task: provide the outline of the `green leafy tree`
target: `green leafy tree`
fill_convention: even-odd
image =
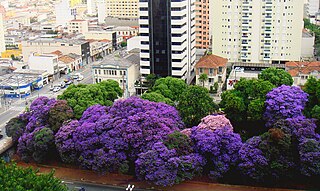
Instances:
[[[10,119],[8,123],[6,124],[5,128],[7,136],[12,137],[13,142],[16,143],[17,143],[18,140],[20,136],[21,136],[26,125],[26,122],[25,122],[21,119],[19,117],[15,117],[15,118]]]
[[[189,86],[185,92],[181,95],[177,108],[186,126],[189,127],[195,126],[199,124],[202,118],[208,115],[213,113],[217,108],[217,105],[214,103],[212,98],[211,98],[207,89],[199,86]]]
[[[167,77],[165,78],[161,78],[157,80],[156,81],[152,89],[151,88],[151,92],[155,92],[160,94],[167,98],[168,98],[175,102],[178,101],[179,101],[180,96],[182,96],[186,90],[187,89],[187,85],[184,80],[176,78],[171,77]]]
[[[303,88],[304,92],[308,93],[309,94],[308,99],[308,101],[305,108],[304,113],[306,116],[310,117],[312,116],[312,112],[313,108],[314,107],[320,104],[319,102],[320,94],[320,81],[319,81],[313,77],[312,77],[308,79]]]
[[[148,74],[146,77],[146,84],[149,89],[151,89],[154,85],[157,79],[158,79],[160,78],[156,75],[152,73],[153,74]]]
[[[199,76],[199,80],[202,84],[203,88],[204,87],[204,83],[208,80],[208,75],[204,73]]]
[[[174,131],[173,133],[169,134],[165,140],[164,139],[164,144],[166,145],[168,149],[175,149],[177,153],[179,156],[186,155],[187,155],[193,152],[193,143],[191,139],[186,135],[178,131]]]
[[[26,168],[18,167],[15,163],[7,164],[2,160],[0,160],[0,190],[7,191],[67,191],[67,186],[62,184],[60,180],[54,177],[54,171],[52,171],[48,174],[38,174],[38,170],[34,170],[30,167]]]
[[[221,99],[220,106],[225,113],[227,118],[231,120],[231,121],[234,126],[235,131],[241,133],[242,138],[246,139],[252,136],[257,135],[263,133],[267,130],[264,126],[264,122],[262,118],[265,111],[265,106],[266,94],[270,91],[275,87],[271,82],[262,80],[253,79],[249,80],[245,79],[241,79],[240,81],[236,83],[233,90],[226,91],[222,93]]]
[[[282,69],[278,69],[273,67],[264,70],[259,74],[258,79],[260,79],[271,82],[273,84],[277,87],[281,86],[282,85],[287,85],[291,86],[293,84],[293,80],[290,74],[284,70]]]
[[[51,155],[47,153],[53,153],[49,151],[54,151],[54,132],[49,128],[44,128],[35,133],[34,138],[34,148],[33,159],[37,162],[42,162],[49,158],[50,158]]]
[[[160,94],[155,92],[150,92],[152,93],[145,93],[140,97],[143,99],[155,102],[162,102],[172,106],[174,106],[174,102],[171,99],[167,98]]]
[[[112,105],[114,100],[122,96],[122,91],[117,81],[111,80],[106,80],[108,81],[103,81],[97,84],[92,84],[88,85],[82,84],[69,86],[63,93],[63,94],[58,96],[58,99],[66,100],[68,104],[73,110],[76,118],[80,118],[83,112],[90,106],[97,104],[108,106]]]

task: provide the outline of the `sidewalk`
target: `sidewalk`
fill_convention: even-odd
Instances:
[[[133,176],[117,174],[98,175],[98,174],[92,171],[86,170],[82,170],[78,169],[44,165],[32,164],[31,163],[27,164],[19,161],[17,165],[25,167],[31,166],[35,168],[39,168],[41,173],[46,173],[50,172],[53,167],[55,170],[55,176],[61,179],[69,181],[85,182],[88,183],[110,185],[115,186],[126,187],[128,184],[135,185],[136,188],[145,189],[159,190],[174,191],[252,191],[290,191],[290,189],[283,189],[265,188],[244,186],[230,185],[211,183],[191,181],[187,181],[180,184],[165,188],[158,187],[154,187],[144,182],[136,180]]]

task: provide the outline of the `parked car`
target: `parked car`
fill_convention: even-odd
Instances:
[[[61,88],[65,88],[66,87],[66,83],[65,82],[61,82],[60,86]]]
[[[61,88],[59,87],[55,87],[53,90],[53,92],[56,92],[60,91]]]
[[[82,75],[78,77],[77,81],[82,81],[84,78]]]
[[[73,82],[74,81],[70,80],[66,82],[66,85],[69,85],[73,83]]]
[[[50,91],[53,91],[54,87],[55,86],[50,86]]]

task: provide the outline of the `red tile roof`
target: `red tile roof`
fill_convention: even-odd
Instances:
[[[228,59],[211,54],[212,55],[207,55],[201,58],[198,62],[195,67],[198,68],[212,68],[225,67],[228,61]]]
[[[311,72],[316,71],[320,72],[320,62],[286,62],[285,67],[286,65],[286,69],[290,75],[294,77],[299,76],[299,74],[310,74]]]

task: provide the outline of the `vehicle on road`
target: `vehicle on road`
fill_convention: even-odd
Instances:
[[[53,90],[53,92],[56,92],[60,91],[61,88],[59,87],[55,87]]]
[[[66,85],[70,85],[74,82],[71,80],[70,80],[66,82]]]
[[[3,137],[2,133],[1,135],[0,133],[0,139],[4,138]]]
[[[50,86],[50,91],[53,91],[54,90],[54,86]]]
[[[66,83],[65,82],[61,82],[60,86],[61,88],[65,88],[66,87]]]
[[[77,78],[77,81],[81,81],[85,78],[82,76],[82,75],[78,77],[80,78]]]

